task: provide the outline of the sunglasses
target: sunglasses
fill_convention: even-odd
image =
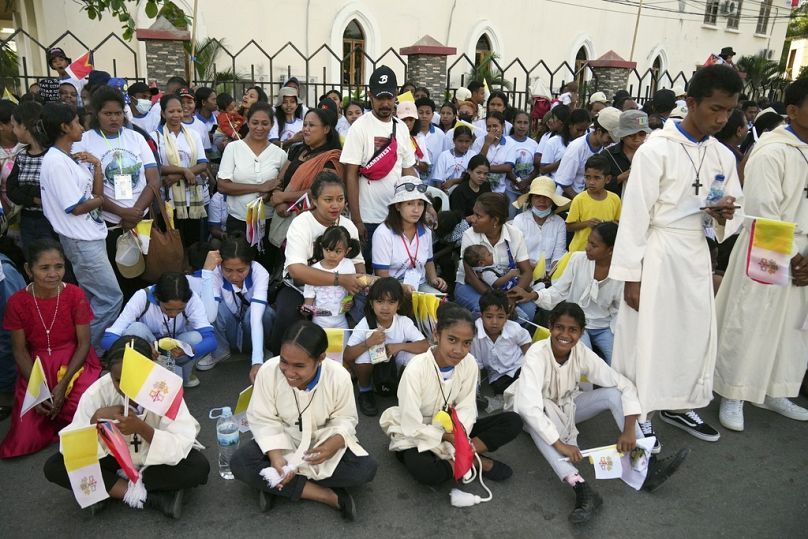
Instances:
[[[416,184],[411,182],[407,182],[396,186],[396,191],[404,190],[408,192],[412,192],[412,191],[416,190],[421,193],[426,193],[428,186],[425,184]]]

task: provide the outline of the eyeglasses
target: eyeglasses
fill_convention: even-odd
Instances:
[[[421,193],[426,193],[428,186],[425,184],[416,184],[411,182],[407,182],[396,186],[396,191],[401,191],[402,189],[408,192],[412,192],[412,191],[416,190]]]

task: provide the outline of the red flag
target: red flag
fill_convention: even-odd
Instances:
[[[81,80],[88,76],[91,71],[93,71],[94,67],[93,53],[89,51],[73,62],[66,68],[66,72],[73,78],[77,80]]]
[[[98,433],[112,455],[120,465],[124,472],[132,483],[138,482],[139,474],[132,461],[127,441],[115,424],[107,421],[99,421],[97,424]]]
[[[311,205],[308,197],[308,193],[306,192],[288,209],[288,213],[299,214],[303,212],[311,209]]]
[[[474,451],[465,429],[462,423],[459,419],[455,408],[451,406],[450,411],[453,427],[455,453],[454,468],[454,474],[455,480],[460,480],[471,469],[474,459]]]

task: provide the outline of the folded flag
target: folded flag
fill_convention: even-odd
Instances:
[[[537,262],[534,268],[533,275],[533,282],[535,282],[544,279],[546,272],[546,263],[544,255],[542,255]]]
[[[480,136],[485,136],[486,133],[485,130],[468,122],[461,120],[457,120],[453,127],[456,128],[462,126],[468,127],[472,132],[475,137]]]
[[[536,330],[535,330],[532,338],[532,342],[536,342],[550,338],[550,330],[542,326],[536,326]]]
[[[413,91],[408,91],[399,95],[397,99],[399,103],[406,102],[414,102],[415,100],[414,96],[412,92]]]
[[[137,223],[135,230],[143,256],[148,255],[150,243],[152,224],[153,226],[153,219],[144,219]]]
[[[181,377],[159,365],[131,348],[127,347],[124,354],[120,385],[120,389],[125,395],[153,413],[175,420],[183,399],[183,383]]]
[[[129,450],[129,444],[124,436],[113,422],[99,420],[96,426],[100,437],[110,453],[116,460],[130,481],[135,482],[139,479],[140,475],[132,460]]]
[[[759,218],[755,218],[752,224],[747,254],[746,272],[748,277],[759,283],[783,286],[788,286],[790,279],[790,261],[792,254],[796,223],[790,223],[781,221]]]
[[[450,407],[449,411],[452,423],[452,431],[454,435],[454,441],[455,455],[453,471],[455,480],[461,480],[473,466],[474,458],[474,451],[464,426],[460,420],[454,407]]]
[[[234,419],[238,422],[240,432],[247,432],[251,430],[246,416],[246,412],[252,396],[254,387],[252,385],[240,392],[234,411]]]
[[[41,362],[40,358],[37,356],[33,364],[26,391],[21,408],[20,417],[39,404],[52,398]]]
[[[10,91],[8,87],[7,86],[4,90],[2,98],[3,100],[7,100],[13,102],[13,103],[18,104],[18,100]]]
[[[89,51],[70,64],[65,70],[69,76],[77,80],[81,80],[88,76],[94,68],[93,52]]]
[[[416,138],[412,136],[410,138],[414,153],[419,160],[423,160],[424,154],[417,142]]]
[[[295,201],[293,205],[289,207],[288,212],[290,213],[299,214],[312,208],[307,191],[300,198]]]
[[[84,508],[101,501],[109,497],[105,487],[98,458],[98,440],[97,431],[94,425],[83,428],[60,432],[61,448],[65,466],[74,495],[80,506]]]
[[[326,351],[326,356],[331,359],[342,363],[345,335],[346,330],[339,328],[327,328],[325,329],[328,340],[328,347]]]

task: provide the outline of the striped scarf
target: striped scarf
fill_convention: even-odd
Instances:
[[[180,219],[200,219],[208,216],[204,206],[203,190],[201,184],[189,185],[182,179],[172,185],[171,189],[175,205],[176,217]],[[183,167],[174,138],[169,131],[168,135],[164,134],[165,144],[165,153],[169,165]],[[184,135],[190,150],[189,167],[197,162],[197,150],[194,139],[185,126],[181,125],[181,131]],[[186,188],[190,199],[186,206]]]

